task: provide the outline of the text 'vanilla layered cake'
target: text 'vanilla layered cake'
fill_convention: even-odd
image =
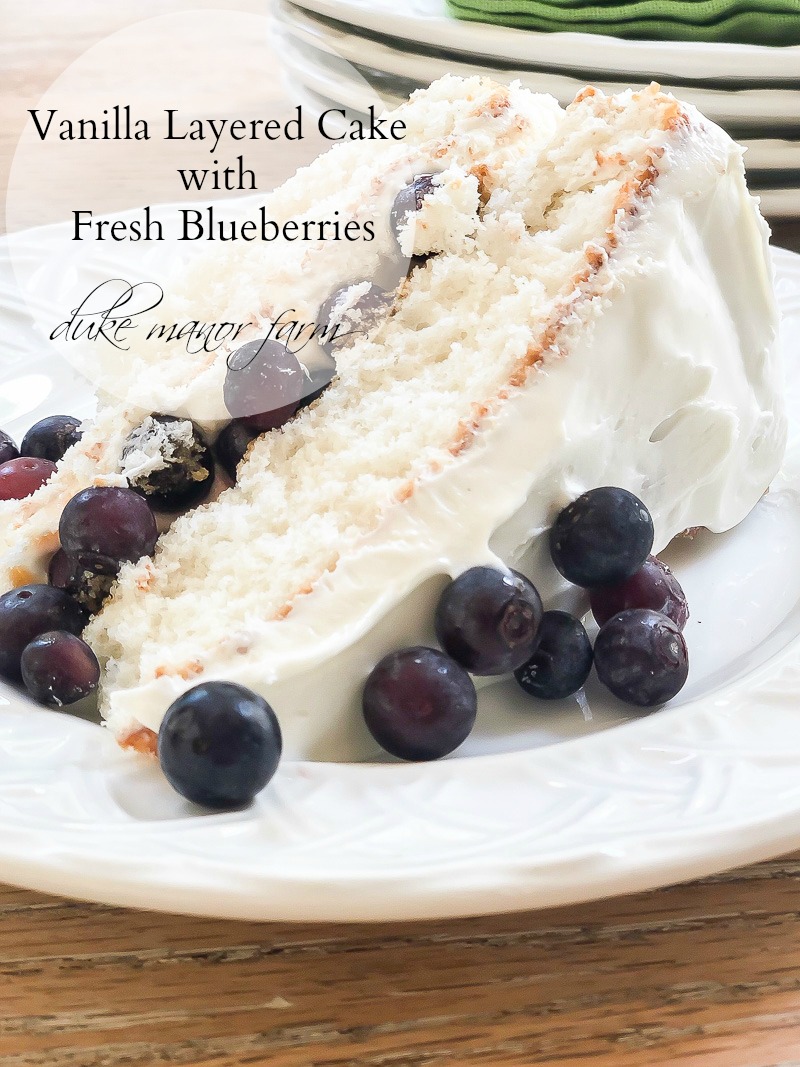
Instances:
[[[545,533],[563,507],[593,486],[620,486],[642,498],[654,520],[656,551],[689,527],[726,531],[744,518],[767,489],[783,457],[785,432],[766,226],[745,186],[741,150],[716,126],[656,88],[609,97],[588,88],[567,108],[520,88],[448,77],[421,91],[399,110],[408,132],[398,143],[337,146],[267,199],[272,217],[374,220],[375,241],[234,246],[198,259],[168,297],[185,318],[249,322],[234,345],[192,356],[173,344],[151,345],[102,370],[120,401],[106,401],[45,486],[23,501],[0,502],[0,583],[5,589],[44,578],[65,504],[86,485],[137,486],[179,454],[195,464],[197,484],[209,477],[189,419],[232,446],[231,413],[263,431],[243,438],[235,486],[218,478],[207,502],[184,511],[159,538],[154,554],[126,564],[107,583],[85,636],[104,666],[100,705],[120,742],[151,751],[164,712],[181,692],[211,678],[236,681],[265,696],[278,715],[289,756],[356,759],[375,750],[359,712],[363,681],[383,654],[402,645],[433,644],[434,605],[448,581],[474,565],[510,566],[531,578],[548,602],[566,586],[548,559]],[[260,345],[268,325],[286,308],[335,332],[297,353],[303,372],[277,342]],[[259,422],[259,382],[271,387],[273,419]],[[239,352],[271,359],[258,380]]]

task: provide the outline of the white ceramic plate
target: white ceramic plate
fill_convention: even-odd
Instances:
[[[747,139],[739,141],[747,150],[746,161],[748,169],[764,171],[777,170],[792,170],[800,172],[800,140],[785,140],[774,138],[758,138],[753,140]]]
[[[559,71],[514,67],[481,61],[474,56],[452,57],[428,49],[409,48],[409,42],[397,42],[398,48],[388,42],[365,37],[347,27],[312,16],[294,4],[280,1],[275,8],[278,25],[293,40],[295,51],[304,46],[309,60],[341,71],[342,77],[347,78],[349,63],[368,69],[365,76],[370,79],[370,71],[391,75],[400,95],[449,73],[468,77],[480,73],[504,82],[519,80],[532,91],[550,93],[566,106],[588,82],[609,93],[620,92],[634,85],[647,85],[653,78],[648,72],[615,80],[600,74],[595,67],[571,77]],[[697,106],[706,116],[723,125],[757,127],[775,127],[794,127],[800,136],[800,57],[799,53],[796,60],[797,89],[793,90],[772,88],[725,90],[681,84],[674,81],[663,85],[680,99]]]
[[[447,14],[444,0],[409,0],[399,5],[396,0],[297,0],[298,6],[328,18],[377,34],[424,46],[479,57],[569,70],[573,68],[670,80],[790,81],[800,83],[800,45],[782,48],[739,44],[640,41],[576,33],[544,33],[454,19]]]
[[[800,188],[764,188],[758,190],[762,211],[767,215],[777,218],[800,218]]]
[[[118,750],[108,734],[93,722],[36,708],[8,686],[0,686],[0,869],[4,880],[47,891],[125,905],[253,919],[341,920],[440,917],[538,907],[642,889],[776,854],[800,843],[800,257],[775,252],[792,425],[786,464],[770,492],[734,532],[677,543],[668,555],[687,591],[693,615],[686,631],[692,659],[691,683],[667,709],[638,718],[590,684],[587,689],[588,720],[575,700],[534,708],[507,682],[483,689],[477,729],[457,756],[423,765],[286,763],[250,811],[205,815],[172,793],[154,764]],[[64,279],[80,270],[67,241],[52,241],[52,231],[33,231],[16,241],[16,255],[42,267],[32,279],[54,295],[52,305],[35,300],[31,317],[8,263],[8,242],[0,243],[0,310],[5,338],[0,357],[0,424],[17,435],[44,413],[88,410],[86,391],[43,341],[39,325],[52,319]],[[115,262],[111,249],[97,269],[107,277]],[[131,277],[128,256],[117,267]],[[236,212],[231,200],[219,209]]]

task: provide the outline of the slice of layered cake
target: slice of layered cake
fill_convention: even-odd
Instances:
[[[727,530],[743,518],[768,488],[783,456],[785,434],[766,228],[745,186],[741,151],[721,130],[655,87],[610,98],[588,88],[564,111],[547,98],[473,79],[445,78],[402,107],[408,137],[398,145],[337,147],[275,195],[273,214],[374,220],[375,242],[237,248],[196,265],[181,300],[212,304],[226,317],[252,323],[236,345],[193,363],[147,352],[125,383],[125,402],[102,413],[45,488],[7,511],[2,544],[5,586],[31,580],[57,546],[54,535],[64,503],[85,484],[123,484],[152,466],[144,420],[154,413],[193,417],[214,434],[233,413],[263,430],[249,446],[233,486],[179,517],[160,538],[153,556],[126,565],[85,635],[104,665],[102,712],[121,743],[152,751],[160,720],[175,697],[201,680],[232,679],[266,696],[279,717],[289,756],[355,759],[374,749],[358,710],[364,679],[383,654],[402,645],[431,644],[434,607],[446,582],[476,564],[508,565],[529,576],[548,600],[564,588],[548,559],[545,532],[562,507],[589,488],[614,484],[638,494],[653,515],[656,551],[687,527]],[[311,404],[273,403],[281,417],[259,423],[259,382],[292,380],[294,358],[267,328],[289,307],[297,321],[320,321],[334,332],[322,347],[335,358],[335,377]],[[260,379],[250,372],[255,358],[270,357]],[[317,342],[297,355],[307,373]]]

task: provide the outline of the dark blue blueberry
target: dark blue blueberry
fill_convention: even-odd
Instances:
[[[390,653],[380,661],[368,677],[364,688],[362,705],[365,722],[373,737],[387,752],[402,759],[418,761],[438,759],[453,751],[467,738],[474,724],[477,710],[477,698],[474,685],[466,671],[440,651],[422,645]]]
[[[307,380],[307,387],[308,391],[302,400],[297,410],[301,410],[309,406],[321,396],[331,383],[336,373],[335,364],[331,363],[328,367],[316,367],[311,369],[310,374]]]
[[[236,482],[237,478],[237,468],[254,437],[253,431],[241,420],[235,419],[221,430],[216,440],[215,445],[216,458],[232,482]]]
[[[91,615],[96,614],[108,598],[121,565],[119,561],[95,554],[81,552],[76,555],[68,555],[63,549],[59,549],[51,559],[48,570],[48,584],[64,591],[72,597]]]
[[[514,672],[516,680],[522,689],[531,696],[547,700],[564,698],[578,691],[585,683],[591,670],[593,656],[591,643],[581,621],[565,611],[553,610],[544,612],[539,630],[536,650],[528,661]]]
[[[62,459],[67,450],[81,438],[81,421],[73,417],[64,415],[54,415],[43,419],[32,426],[25,435],[20,446],[20,455],[45,459],[57,464]]]
[[[330,354],[351,343],[356,337],[365,336],[387,317],[393,299],[391,294],[376,284],[369,282],[369,288],[356,297],[355,290],[363,286],[364,282],[345,285],[332,293],[321,306],[315,321],[322,331],[319,335],[321,346]],[[328,381],[334,376],[336,366],[331,366]]]
[[[38,636],[25,647],[21,659],[21,671],[23,682],[33,697],[41,703],[53,707],[70,705],[87,696],[97,688],[100,676],[100,667],[94,652],[81,638],[66,631],[51,631]]]
[[[613,487],[601,487],[585,493],[561,511],[549,533],[551,556],[556,567],[567,580],[578,586],[593,588],[625,582],[641,567],[651,550],[654,537],[653,523],[649,512],[641,500],[626,490]]]
[[[630,609],[616,615],[602,627],[596,639],[594,652],[597,677],[616,697],[628,703],[644,707],[651,707],[665,703],[678,693],[685,683],[688,673],[688,652],[682,633],[673,621],[660,613],[647,609]]]
[[[223,395],[226,408],[233,419],[241,420],[255,433],[262,433],[282,427],[297,410],[308,390],[308,380],[298,359],[283,343],[270,339],[256,339],[241,346],[228,359]]]
[[[62,514],[59,527],[61,545],[67,554],[76,557],[83,553],[104,557],[118,562],[133,561],[153,553],[158,535],[155,518],[146,500],[130,488],[107,487],[91,487],[81,491],[68,502]]]
[[[18,458],[20,454],[13,439],[4,431],[0,430],[0,466],[9,460]]]
[[[656,557],[650,555],[640,569],[630,578],[621,584],[590,590],[590,603],[595,620],[600,627],[619,612],[632,608],[648,608],[666,615],[682,630],[688,620],[689,612],[686,596],[679,582],[668,566]]]
[[[143,495],[151,507],[158,511],[175,512],[196,506],[209,495],[214,479],[215,466],[211,450],[198,426],[187,419],[169,415],[154,414],[130,434],[122,451],[122,460],[141,449],[149,453],[159,442],[164,463],[156,469],[139,475],[134,474],[129,477],[130,487]],[[191,434],[184,433],[187,422],[191,427]]]
[[[413,272],[423,267],[439,253],[434,252],[424,253],[408,257],[395,252],[393,256],[382,261],[375,270],[376,282],[385,290],[391,293],[393,302],[395,299],[395,292]]]
[[[421,210],[425,197],[431,194],[436,187],[433,174],[422,174],[415,177],[411,183],[400,190],[396,196],[390,214],[390,226],[399,245],[402,232],[409,220],[409,216]]]
[[[179,697],[167,710],[158,734],[158,757],[165,776],[176,791],[193,802],[214,809],[234,808],[248,804],[273,776],[280,760],[282,745],[280,726],[273,710],[261,696],[238,684],[220,681],[211,681],[196,686]]]
[[[0,676],[12,681],[19,681],[21,677],[21,658],[23,651],[28,644],[43,633],[55,630],[63,630],[79,636],[86,624],[87,617],[76,601],[63,591],[48,585],[33,584],[14,589],[0,597]]]
[[[492,675],[510,673],[528,660],[535,649],[543,608],[538,591],[523,574],[480,565],[470,569],[460,575],[445,588],[436,610],[435,621],[437,638],[445,651],[464,668],[476,675]]]

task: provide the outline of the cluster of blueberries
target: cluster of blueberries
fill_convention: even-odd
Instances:
[[[50,584],[23,586],[0,596],[0,676],[12,682],[22,681],[37,700],[50,706],[62,706],[74,703],[93,691],[98,684],[100,671],[96,656],[79,636],[88,620],[84,608],[61,588]],[[70,416],[52,416],[37,423],[26,433],[18,449],[8,434],[0,430],[0,500],[25,499],[49,480],[64,454],[81,436],[80,421]]]
[[[38,701],[52,707],[63,707],[81,700],[97,687],[100,671],[96,656],[80,636],[90,616],[100,610],[122,565],[153,554],[158,535],[154,510],[177,511],[207,494],[214,476],[214,460],[196,427],[191,447],[185,446],[184,456],[192,465],[169,464],[150,474],[146,489],[94,486],[82,490],[66,504],[59,521],[59,548],[50,560],[47,584],[32,584],[16,588],[0,596],[0,678],[22,683]],[[81,422],[70,416],[51,416],[33,425],[18,448],[7,434],[0,430],[0,500],[26,499],[49,480],[65,452],[81,438]],[[169,416],[152,416],[164,426],[176,420]]]
[[[57,464],[70,446],[81,438],[81,422],[70,416],[52,416],[36,423],[25,435],[19,449],[8,434],[0,430],[0,499],[21,499],[30,495],[47,482],[55,472]]]
[[[562,699],[582,689],[594,664],[599,679],[618,699],[642,707],[654,707],[671,699],[684,685],[688,672],[688,655],[682,631],[688,618],[687,600],[676,578],[662,562],[650,555],[654,534],[652,518],[642,501],[622,488],[601,487],[585,493],[561,511],[549,532],[550,553],[557,570],[571,583],[588,589],[593,614],[600,628],[593,648],[581,620],[563,611],[544,611],[536,587],[521,573],[484,566],[469,569],[446,586],[436,607],[435,628],[441,650],[418,645],[390,653],[379,662],[368,678],[363,693],[363,718],[376,741],[389,753],[407,760],[438,759],[457,748],[470,734],[476,718],[477,696],[471,675],[487,676],[512,674],[526,694],[544,700]]]
[[[144,490],[106,486],[84,488],[67,503],[59,522],[60,547],[50,563],[48,583],[25,585],[0,596],[0,677],[14,684],[23,683],[32,696],[44,705],[59,708],[76,703],[96,690],[101,672],[95,653],[80,636],[91,614],[100,609],[123,563],[152,555],[159,534],[152,505],[171,511],[187,504],[206,480],[197,478],[197,461],[206,458],[213,481],[213,461],[204,455],[207,447],[202,440],[197,448],[186,449],[194,471],[167,466]],[[281,752],[281,731],[272,709],[261,697],[238,685],[215,681],[190,691],[173,704],[165,717],[158,740],[158,756],[168,780],[185,797],[211,808],[229,808],[249,802],[274,774]],[[47,481],[69,446],[80,438],[80,424],[69,416],[54,416],[35,425],[25,436],[19,450],[8,435],[0,431],[0,499],[25,499]],[[168,416],[153,416],[168,422]]]

